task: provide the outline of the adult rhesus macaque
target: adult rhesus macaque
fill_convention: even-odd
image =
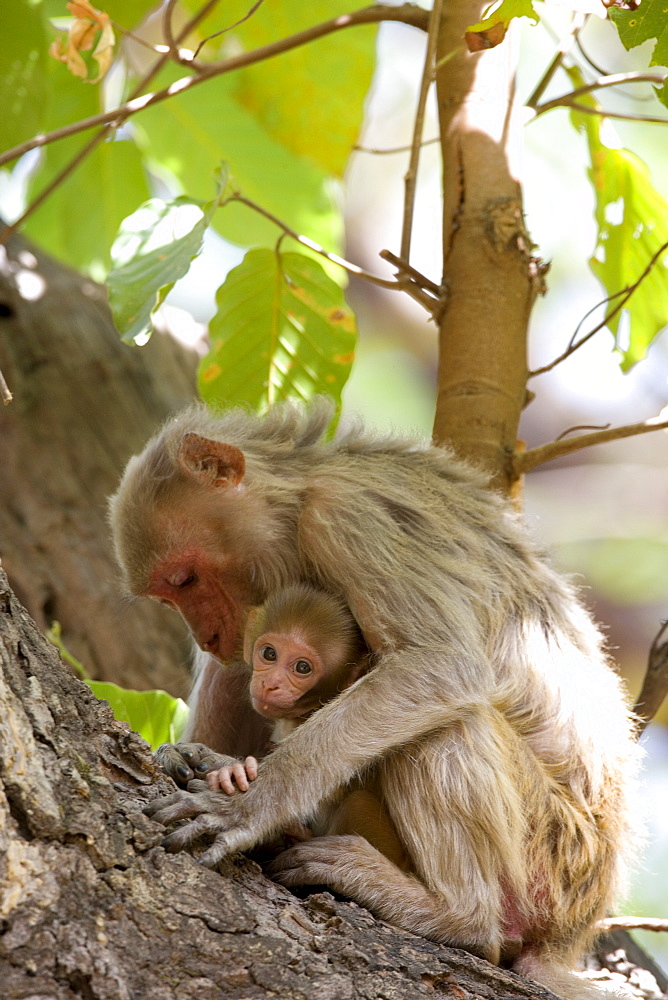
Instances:
[[[352,684],[370,668],[370,656],[356,622],[343,602],[331,595],[304,584],[297,584],[273,593],[264,604],[250,612],[244,633],[244,659],[251,665],[250,696],[255,712],[275,721],[271,740],[277,744],[316,711]],[[372,776],[367,773],[363,788],[358,781],[316,816],[312,825],[321,834],[358,834],[405,870],[408,866],[408,860]],[[244,761],[229,757],[205,775],[208,787],[230,794],[248,789],[258,775],[258,760],[249,755]],[[288,829],[289,834],[301,840],[311,832],[294,823]]]
[[[410,441],[377,438],[358,429],[335,443],[321,440],[333,411],[324,399],[309,406],[277,405],[262,419],[237,410],[218,416],[193,407],[168,424],[127,467],[111,511],[118,557],[129,589],[180,610],[200,646],[224,663],[238,656],[245,611],[289,583],[307,581],[341,598],[351,610],[375,659],[375,667],[312,715],[260,763],[258,777],[244,794],[180,791],[151,805],[154,819],[164,824],[191,819],[166,837],[166,847],[179,850],[203,836],[214,839],[202,858],[211,866],[228,853],[253,847],[295,821],[305,821],[355,776],[372,769],[388,813],[410,860],[412,874],[403,871],[359,836],[321,836],[297,845],[277,859],[274,870],[285,885],[325,883],[401,927],[490,958],[521,949],[514,967],[555,986],[546,970],[550,961],[566,967],[585,946],[594,923],[611,906],[631,839],[627,794],[638,756],[631,722],[617,678],[605,661],[599,635],[569,587],[539,555],[505,501],[487,490],[484,476],[461,463],[449,451]],[[209,663],[199,683],[191,738],[209,742],[213,719],[205,702],[219,706],[226,683],[226,670]]]

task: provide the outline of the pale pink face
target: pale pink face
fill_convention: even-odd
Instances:
[[[326,669],[318,652],[299,636],[289,633],[275,633],[269,632],[260,636],[253,645],[252,658],[253,673],[250,686],[250,691],[253,708],[260,714],[269,718],[298,718],[312,711],[316,705],[303,697],[319,685],[326,673]]]

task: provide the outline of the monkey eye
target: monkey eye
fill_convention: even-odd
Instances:
[[[294,667],[294,671],[298,674],[304,676],[308,675],[313,672],[313,668],[309,661],[302,659],[295,662]]]
[[[276,651],[274,647],[270,645],[264,645],[260,650],[260,654],[265,661],[270,662],[275,662],[277,659],[277,655]]]

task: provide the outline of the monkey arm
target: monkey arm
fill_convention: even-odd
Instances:
[[[169,834],[163,845],[170,850],[180,850],[207,834],[215,839],[201,859],[204,864],[214,865],[226,854],[256,846],[295,821],[303,821],[313,814],[321,801],[328,798],[374,760],[391,749],[406,744],[435,729],[443,729],[474,707],[469,700],[455,699],[453,691],[445,692],[434,663],[444,656],[435,649],[419,649],[388,655],[381,665],[312,716],[260,764],[257,778],[246,793],[229,797],[218,792],[179,792],[151,804],[145,811],[157,821],[166,825],[185,818],[192,821]],[[317,764],[326,759],[327,768]]]

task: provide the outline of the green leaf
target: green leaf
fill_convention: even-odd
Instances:
[[[145,111],[135,119],[145,138],[146,153],[159,172],[172,174],[189,197],[206,199],[210,194],[212,173],[222,159],[228,163],[236,185],[246,197],[260,204],[298,232],[304,233],[330,250],[340,250],[342,222],[330,180],[319,170],[295,156],[268,135],[256,119],[230,96],[231,79],[219,76]],[[214,226],[224,237],[242,246],[275,244],[280,232],[275,225],[246,207],[233,203],[215,217]]]
[[[487,31],[498,24],[502,24],[506,29],[513,18],[522,17],[528,17],[538,23],[539,17],[535,10],[532,0],[502,0],[501,4],[485,19],[467,28],[467,32],[480,32]]]
[[[632,11],[612,7],[609,12],[609,16],[618,29],[621,41],[627,50],[637,46],[649,39],[656,39],[657,43],[653,51],[650,65],[668,66],[668,12],[665,0],[644,0],[639,8]]]
[[[164,742],[177,743],[188,719],[188,708],[184,701],[173,697],[163,690],[140,691],[124,688],[109,682],[91,680],[87,682],[96,697],[108,702],[117,720],[126,722],[148,742],[153,750]]]
[[[249,251],[241,264],[230,272],[217,294],[218,310],[210,325],[211,351],[201,362],[199,384],[202,397],[206,402],[230,405],[245,403],[259,410],[288,397],[307,399],[316,392],[326,392],[338,402],[352,364],[356,338],[355,320],[338,285],[328,277],[318,262],[298,253],[277,253],[263,248]]]
[[[206,206],[187,198],[182,197],[170,202],[152,199],[123,221],[111,251],[113,265],[108,278],[109,300],[116,326],[125,341],[132,341],[150,331],[153,314],[177,280],[186,274],[192,261],[200,252],[205,232],[217,204],[217,200]]]
[[[101,144],[54,190],[26,224],[25,232],[56,257],[90,274],[97,280],[104,280],[109,266],[111,244],[123,219],[150,195],[140,153],[131,139],[112,139]],[[99,88],[72,76],[62,63],[50,59],[49,74],[49,96],[43,128],[48,131],[97,113],[101,110]],[[70,137],[49,145],[42,151],[40,165],[31,180],[28,194],[30,199],[46,188],[90,139],[87,135]]]
[[[595,215],[598,224],[597,245],[589,264],[610,296],[615,296],[638,281],[654,256],[659,255],[649,274],[643,279],[620,311],[613,316],[606,325],[617,338],[621,316],[625,313],[629,321],[629,342],[627,348],[616,342],[623,369],[627,370],[644,357],[654,338],[668,322],[668,248],[661,252],[661,247],[668,242],[668,203],[653,185],[646,165],[630,151],[606,145],[602,139],[601,122],[598,116],[573,112],[572,121],[587,137],[591,160],[590,176],[596,198]],[[581,78],[572,75],[577,71],[570,70],[573,82],[578,87]],[[607,305],[607,313],[614,309],[614,300]],[[583,97],[587,101],[595,106],[593,98]]]
[[[156,0],[96,0],[95,6],[109,14],[113,21],[127,29],[131,29],[141,22],[147,14],[156,9]]]
[[[337,176],[342,175],[362,124],[364,103],[374,71],[376,27],[368,25],[337,32],[274,58],[269,65],[262,63],[248,67],[235,75],[235,96],[263,125],[271,136],[296,155]],[[236,43],[247,51],[289,36],[322,21],[349,13],[351,0],[312,0],[307,5],[301,0],[274,0],[273,4],[264,4],[256,13],[231,33]]]
[[[41,130],[46,96],[46,34],[42,9],[39,4],[25,0],[12,0],[3,4],[2,17],[2,44],[0,48],[0,107],[2,111],[0,118],[0,149],[6,150],[33,136]]]

